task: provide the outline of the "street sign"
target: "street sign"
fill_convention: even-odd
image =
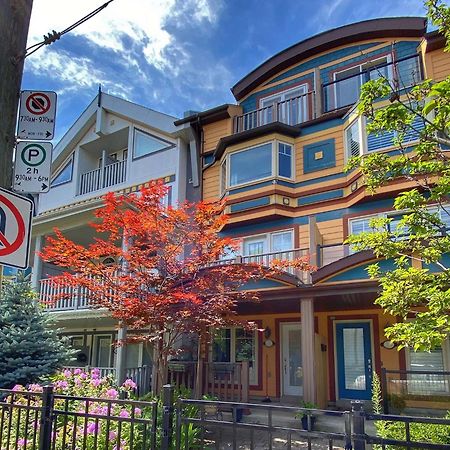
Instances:
[[[17,192],[32,193],[43,193],[49,191],[51,166],[52,152],[53,147],[51,143],[45,142],[22,142],[17,144],[14,168],[14,180],[13,190]]]
[[[21,91],[17,136],[19,139],[52,140],[54,137],[57,94],[51,91]]]
[[[0,264],[14,267],[24,269],[28,267],[31,233],[31,223],[33,212],[33,202],[10,191],[0,188]]]

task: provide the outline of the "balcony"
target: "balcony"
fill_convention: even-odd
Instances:
[[[126,179],[127,160],[121,160],[104,166],[94,170],[81,174],[79,190],[79,195],[83,195],[92,192],[107,188],[124,182]]]
[[[265,125],[276,122],[280,122],[289,125],[297,125],[312,119],[316,117],[315,104],[315,93],[312,91],[305,94],[264,107],[244,114],[239,116],[234,117],[233,132],[238,133],[256,128]]]
[[[323,111],[325,113],[355,104],[359,99],[361,87],[366,82],[383,77],[389,80],[391,85],[395,91],[404,91],[412,87],[422,81],[423,77],[420,56],[416,54],[387,63],[376,65],[357,66],[355,69],[359,72],[341,77],[331,82],[323,84],[322,89]]]
[[[40,280],[39,299],[45,310],[50,311],[67,311],[80,310],[89,308],[89,291],[85,288],[80,286],[74,287],[64,286],[50,278]],[[54,298],[58,298],[58,300],[53,300]]]

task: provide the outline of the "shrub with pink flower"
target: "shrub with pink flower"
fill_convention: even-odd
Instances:
[[[121,386],[117,386],[113,377],[109,376],[102,377],[98,369],[87,372],[77,368],[71,370],[67,369],[53,377],[52,382],[55,394],[55,409],[60,411],[69,408],[69,414],[58,414],[52,434],[55,450],[64,450],[68,448],[73,448],[87,450],[95,449],[110,450],[130,450],[140,448],[142,443],[143,435],[143,426],[139,424],[132,425],[128,418],[135,417],[148,420],[151,416],[151,404],[136,403],[130,400],[120,400],[120,396],[129,397],[137,386],[130,378]],[[12,433],[9,438],[11,442],[17,442],[17,448],[21,450],[27,448],[33,441],[33,434],[39,430],[39,421],[31,414],[28,418],[23,414],[19,414],[17,409],[13,409],[11,416]],[[42,402],[41,394],[43,389],[40,384],[32,384],[26,387],[19,385],[14,386],[12,395],[7,401],[16,404],[36,406],[41,406]],[[10,442],[6,442],[6,432],[0,438],[0,449],[9,448]],[[86,412],[94,416],[90,418],[81,417]],[[79,415],[75,422],[75,414]],[[84,400],[89,397],[89,401]]]

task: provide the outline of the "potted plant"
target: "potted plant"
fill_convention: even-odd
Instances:
[[[300,418],[302,423],[302,429],[311,431],[313,428],[317,417],[313,413],[313,409],[318,409],[318,405],[311,402],[302,401],[300,407],[304,409],[303,411],[299,412],[295,415],[296,418]],[[310,429],[308,426],[308,417],[310,424]]]

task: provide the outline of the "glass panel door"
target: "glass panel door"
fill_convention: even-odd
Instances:
[[[111,336],[96,336],[96,355],[95,366],[100,367],[110,367],[111,365],[110,361],[111,353]]]
[[[244,256],[254,256],[253,258],[249,258],[249,262],[255,262],[261,264],[267,263],[264,258],[263,254],[267,253],[267,240],[266,236],[260,236],[262,237],[245,239],[244,242]]]
[[[336,323],[336,345],[338,386],[339,398],[344,399],[370,399],[371,395],[372,375],[372,360],[370,322],[358,322],[354,323]]]
[[[281,362],[282,374],[281,378],[282,382],[282,389],[283,395],[290,395],[301,396],[303,393],[303,374],[302,367],[301,344],[301,334],[300,323],[287,323],[281,325],[282,329],[281,335],[282,337],[282,360]]]
[[[272,97],[268,99],[261,100],[261,107],[265,109],[261,112],[261,116],[258,121],[260,125],[271,123],[277,120],[277,104],[282,101],[282,97],[281,96]]]
[[[360,65],[337,73],[335,75],[335,86],[336,108],[340,108],[346,106],[354,104],[359,98],[360,88],[361,84]]]

